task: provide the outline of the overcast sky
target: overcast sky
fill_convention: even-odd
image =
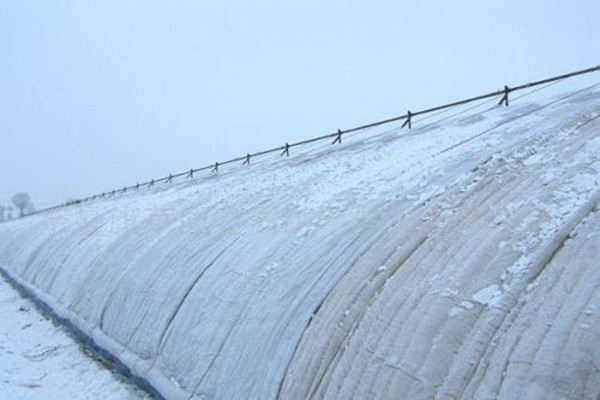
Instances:
[[[600,64],[600,0],[385,1],[320,0],[284,1],[116,0],[112,1],[4,0],[0,8],[0,203],[7,203],[14,192],[29,191],[38,207],[187,169],[267,147],[368,122],[493,89]]]

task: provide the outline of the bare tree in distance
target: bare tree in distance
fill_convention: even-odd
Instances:
[[[19,217],[26,215],[32,205],[31,199],[29,194],[25,192],[15,194],[12,198],[12,202],[19,211]]]
[[[6,207],[4,205],[0,205],[0,223],[5,221],[5,213]]]
[[[9,205],[8,207],[7,205],[7,221],[13,220],[12,219],[13,207]]]

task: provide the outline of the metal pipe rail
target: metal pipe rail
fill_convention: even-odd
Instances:
[[[289,156],[289,149],[315,142],[334,138],[332,144],[341,143],[343,135],[399,121],[405,121],[402,127],[412,128],[412,118],[418,116],[439,111],[485,99],[502,96],[498,104],[508,106],[510,93],[586,74],[600,71],[600,65],[593,67],[532,82],[527,83],[512,87],[504,86],[504,89],[499,90],[457,101],[414,112],[409,111],[405,114],[344,130],[339,129],[335,132],[292,143],[286,143],[282,146],[247,154],[239,157],[198,168],[193,168],[188,171],[170,175],[160,178],[113,190],[99,194],[42,209],[28,215],[36,214],[88,201],[95,199],[127,192],[129,190],[135,190],[145,186],[149,187],[162,182],[169,183],[174,179],[186,176],[192,179],[195,173],[208,170],[217,172],[220,166],[241,162],[245,165],[250,165],[250,159],[272,153],[281,152],[281,155]]]

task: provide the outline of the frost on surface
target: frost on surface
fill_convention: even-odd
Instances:
[[[438,398],[517,399],[593,399],[600,392],[599,351],[600,270],[597,266],[599,217],[596,210],[600,196],[600,91],[582,86],[567,93],[536,92],[505,109],[484,104],[476,109],[454,109],[434,120],[416,122],[412,130],[372,131],[351,136],[340,145],[314,143],[285,158],[274,157],[222,171],[220,175],[153,187],[110,199],[82,204],[0,225],[0,266],[150,383],[168,399],[425,399]]]
[[[150,400],[150,396],[139,390],[134,386],[126,382],[118,375],[87,355],[82,347],[60,327],[55,325],[36,309],[35,305],[10,286],[3,276],[0,277],[0,398],[20,400],[56,400],[60,399],[81,400],[103,400],[107,399],[122,400]]]

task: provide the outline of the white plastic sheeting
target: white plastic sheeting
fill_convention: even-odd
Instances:
[[[600,270],[598,263],[600,217],[596,212],[600,191],[600,89],[581,79],[512,99],[510,108],[494,107],[494,102],[454,109],[414,123],[413,130],[372,131],[349,136],[342,145],[316,144],[292,151],[292,157],[268,157],[251,165],[223,169],[219,174],[156,186],[0,225],[0,267],[155,387],[166,399],[417,399],[446,398],[508,399],[593,398],[600,392]]]

